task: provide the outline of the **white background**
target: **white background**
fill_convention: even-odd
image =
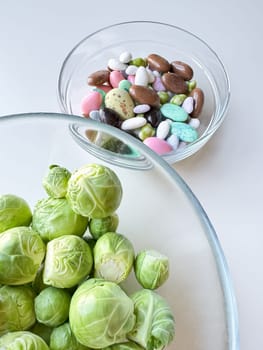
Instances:
[[[263,209],[262,201],[263,195],[263,164],[262,160],[263,128],[262,96],[263,84],[263,22],[262,18],[263,4],[262,0],[182,1],[156,1],[150,0],[114,1],[62,0],[28,1],[1,0],[0,5],[0,115],[38,111],[59,111],[56,93],[57,80],[60,67],[65,56],[72,47],[85,36],[102,27],[117,22],[133,20],[155,20],[176,25],[195,33],[207,42],[218,54],[225,64],[230,77],[232,94],[230,108],[227,118],[219,130],[204,148],[192,157],[174,166],[190,186],[201,202],[215,227],[228,261],[234,284],[238,303],[241,340],[241,350],[263,349],[262,317],[263,313],[263,274],[262,269],[263,231],[262,227]]]

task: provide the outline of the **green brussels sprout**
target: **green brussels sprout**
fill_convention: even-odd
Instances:
[[[51,334],[50,341],[50,350],[88,350],[89,348],[85,346],[78,342],[71,329],[69,323],[64,323],[64,324],[56,328],[54,328]]]
[[[0,236],[0,283],[11,285],[19,285],[28,283],[33,281],[44,258],[45,254],[45,245],[37,232],[28,227],[15,227],[3,232]]]
[[[96,243],[93,251],[94,255],[94,267],[95,277],[101,278],[117,283],[121,282],[127,278],[133,266],[135,253],[134,254],[134,249],[131,243],[127,238],[120,234],[113,232],[108,232],[99,238]]]
[[[56,327],[62,324],[68,319],[71,296],[66,290],[53,287],[48,287],[39,293],[35,299],[35,312],[37,321],[47,326],[52,327]]]
[[[62,198],[66,196],[68,183],[69,177],[70,179],[71,173],[65,168],[61,167],[57,165],[51,165],[48,172],[44,178],[43,179],[42,183],[44,188],[49,196],[55,198]]]
[[[70,326],[75,336],[79,342],[88,347],[95,349],[100,349],[126,340],[126,334],[133,329],[135,322],[134,309],[133,302],[117,284],[113,282],[106,281],[102,279],[91,278],[81,284],[72,297],[70,306],[69,317]]]
[[[108,232],[116,232],[117,226],[118,228],[119,220],[118,216],[115,212],[114,214],[101,218],[94,218],[90,220],[89,225],[89,230],[91,235],[96,239],[100,238],[102,235]]]
[[[82,167],[75,171],[71,176],[68,183],[67,197],[73,210],[80,215],[92,218],[100,218],[108,216],[115,212],[120,204],[122,196],[122,187],[119,179],[115,173],[107,167],[97,164],[89,164]]]
[[[33,327],[29,329],[29,331],[39,336],[49,345],[50,341],[51,331],[52,333],[53,329],[52,327],[49,327],[41,323],[38,322],[37,321]]]
[[[173,340],[175,332],[175,326],[174,317],[171,309],[164,298],[152,290],[146,289],[142,289],[130,296],[134,303],[134,310],[136,317],[136,323],[133,329],[127,334],[128,339],[137,343],[147,350],[157,349],[161,349],[168,345]]]
[[[0,287],[0,336],[10,331],[17,331],[29,329],[36,321],[34,309],[34,300],[35,294],[31,287],[27,286],[6,286],[8,285]]]
[[[31,210],[29,206],[25,200],[15,195],[10,194],[0,195],[0,233],[5,231],[11,228],[19,226],[29,226],[31,222],[32,218],[32,214]]]
[[[58,237],[66,235],[75,235],[79,236],[83,235],[87,228],[88,224],[88,220],[87,218],[77,214],[72,210],[68,202],[65,198],[57,199],[49,197],[45,199],[40,200],[36,205],[34,209],[32,222],[32,226],[40,235],[42,239],[46,242]]]
[[[83,281],[89,274],[93,265],[93,259],[91,249],[85,240],[77,236],[71,235],[60,237],[48,242],[43,275],[43,280],[45,284],[60,288],[71,288]]]
[[[136,255],[134,267],[135,275],[137,279],[141,286],[147,289],[155,289],[159,287],[167,280],[169,273],[169,262],[168,257],[154,250],[143,250]]]
[[[42,338],[35,334],[29,331],[18,331],[16,332],[11,332],[4,335],[0,338],[0,349],[3,350],[49,350],[48,346]]]
[[[126,341],[126,342],[115,344],[103,349],[104,350],[145,350],[141,346],[135,343],[130,341]]]

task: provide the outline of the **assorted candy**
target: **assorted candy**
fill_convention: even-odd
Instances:
[[[163,57],[157,54],[150,54],[145,58],[133,58],[131,52],[122,52],[119,57],[109,59],[106,69],[99,70],[89,75],[87,82],[92,88],[81,102],[81,113],[85,117],[114,126],[138,138],[157,153],[162,155],[182,147],[197,140],[199,136],[197,130],[200,125],[199,116],[202,110],[204,102],[204,93],[193,78],[194,74],[193,70],[187,63],[180,61],[169,62]]]

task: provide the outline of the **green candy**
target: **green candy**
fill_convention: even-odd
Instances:
[[[191,92],[195,87],[196,89],[197,84],[196,80],[191,80],[193,81],[188,81],[186,82],[188,87],[188,91]]]
[[[103,101],[104,101],[106,94],[104,90],[103,92],[103,90],[98,88],[94,88],[93,90],[92,88],[92,91],[96,91],[100,93],[103,99]]]
[[[169,98],[169,94],[165,91],[160,91],[156,93],[159,95],[161,105],[162,104],[164,104],[168,102],[170,97]]]
[[[174,121],[181,122],[183,122],[187,120],[188,119],[188,115],[186,111],[181,107],[175,104],[171,103],[165,103],[167,104],[162,105],[160,109],[161,112],[163,116]]]
[[[131,83],[131,82],[125,79],[123,81],[122,79],[119,83],[118,88],[124,90],[129,91],[130,88],[132,84]]]
[[[188,96],[184,94],[178,94],[176,95],[175,95],[171,98],[170,103],[172,103],[176,105],[180,105],[178,106],[182,105],[182,104],[186,98]]]
[[[171,133],[177,136],[181,141],[188,142],[193,142],[197,140],[198,136],[196,129],[195,129],[188,124],[180,122],[173,122],[171,126]]]
[[[140,130],[140,131],[138,135],[140,139],[140,140],[144,141],[146,138],[154,136],[155,132],[155,129],[150,125],[152,124],[148,123],[144,125]]]
[[[140,58],[135,58],[130,61],[129,64],[131,65],[133,65],[138,66],[136,67],[142,66],[146,67],[147,63],[145,59],[138,57]]]

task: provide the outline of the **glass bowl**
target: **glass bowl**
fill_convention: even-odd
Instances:
[[[203,90],[205,98],[203,108],[199,117],[200,123],[198,130],[199,138],[195,141],[188,144],[182,143],[177,149],[161,156],[169,163],[172,164],[194,154],[207,142],[219,127],[227,114],[230,96],[230,90],[229,79],[223,64],[215,52],[204,41],[188,31],[172,25],[162,23],[146,21],[135,21],[115,24],[101,29],[89,35],[77,44],[70,52],[65,59],[60,72],[58,84],[58,97],[61,111],[68,114],[81,115],[80,105],[83,98],[91,88],[87,83],[87,77],[95,71],[107,68],[107,63],[110,58],[118,58],[123,51],[130,51],[134,57],[146,57],[151,53],[156,53],[166,58],[169,62],[176,60],[185,62],[193,68],[194,78],[197,82],[197,86]]]
[[[225,258],[215,231],[207,215],[198,200],[183,180],[169,164],[141,142],[133,137],[110,126],[77,116],[70,115],[38,113],[0,117],[0,159],[1,163],[0,184],[0,194],[12,193],[25,198],[33,209],[37,200],[47,196],[42,186],[43,175],[51,164],[57,164],[65,167],[72,171],[87,163],[97,163],[106,165],[116,172],[123,186],[123,199],[117,212],[121,220],[117,231],[129,237],[137,251],[144,248],[153,248],[167,255],[170,260],[170,275],[168,281],[158,289],[158,293],[165,297],[172,308],[176,322],[176,333],[175,340],[167,349],[194,350],[238,350],[238,322],[235,298],[231,280]],[[87,143],[84,135],[87,130],[91,132],[107,134],[125,143],[132,151],[129,156],[123,156],[117,165],[118,155],[95,145]],[[139,287],[132,274],[124,286],[130,293]]]

